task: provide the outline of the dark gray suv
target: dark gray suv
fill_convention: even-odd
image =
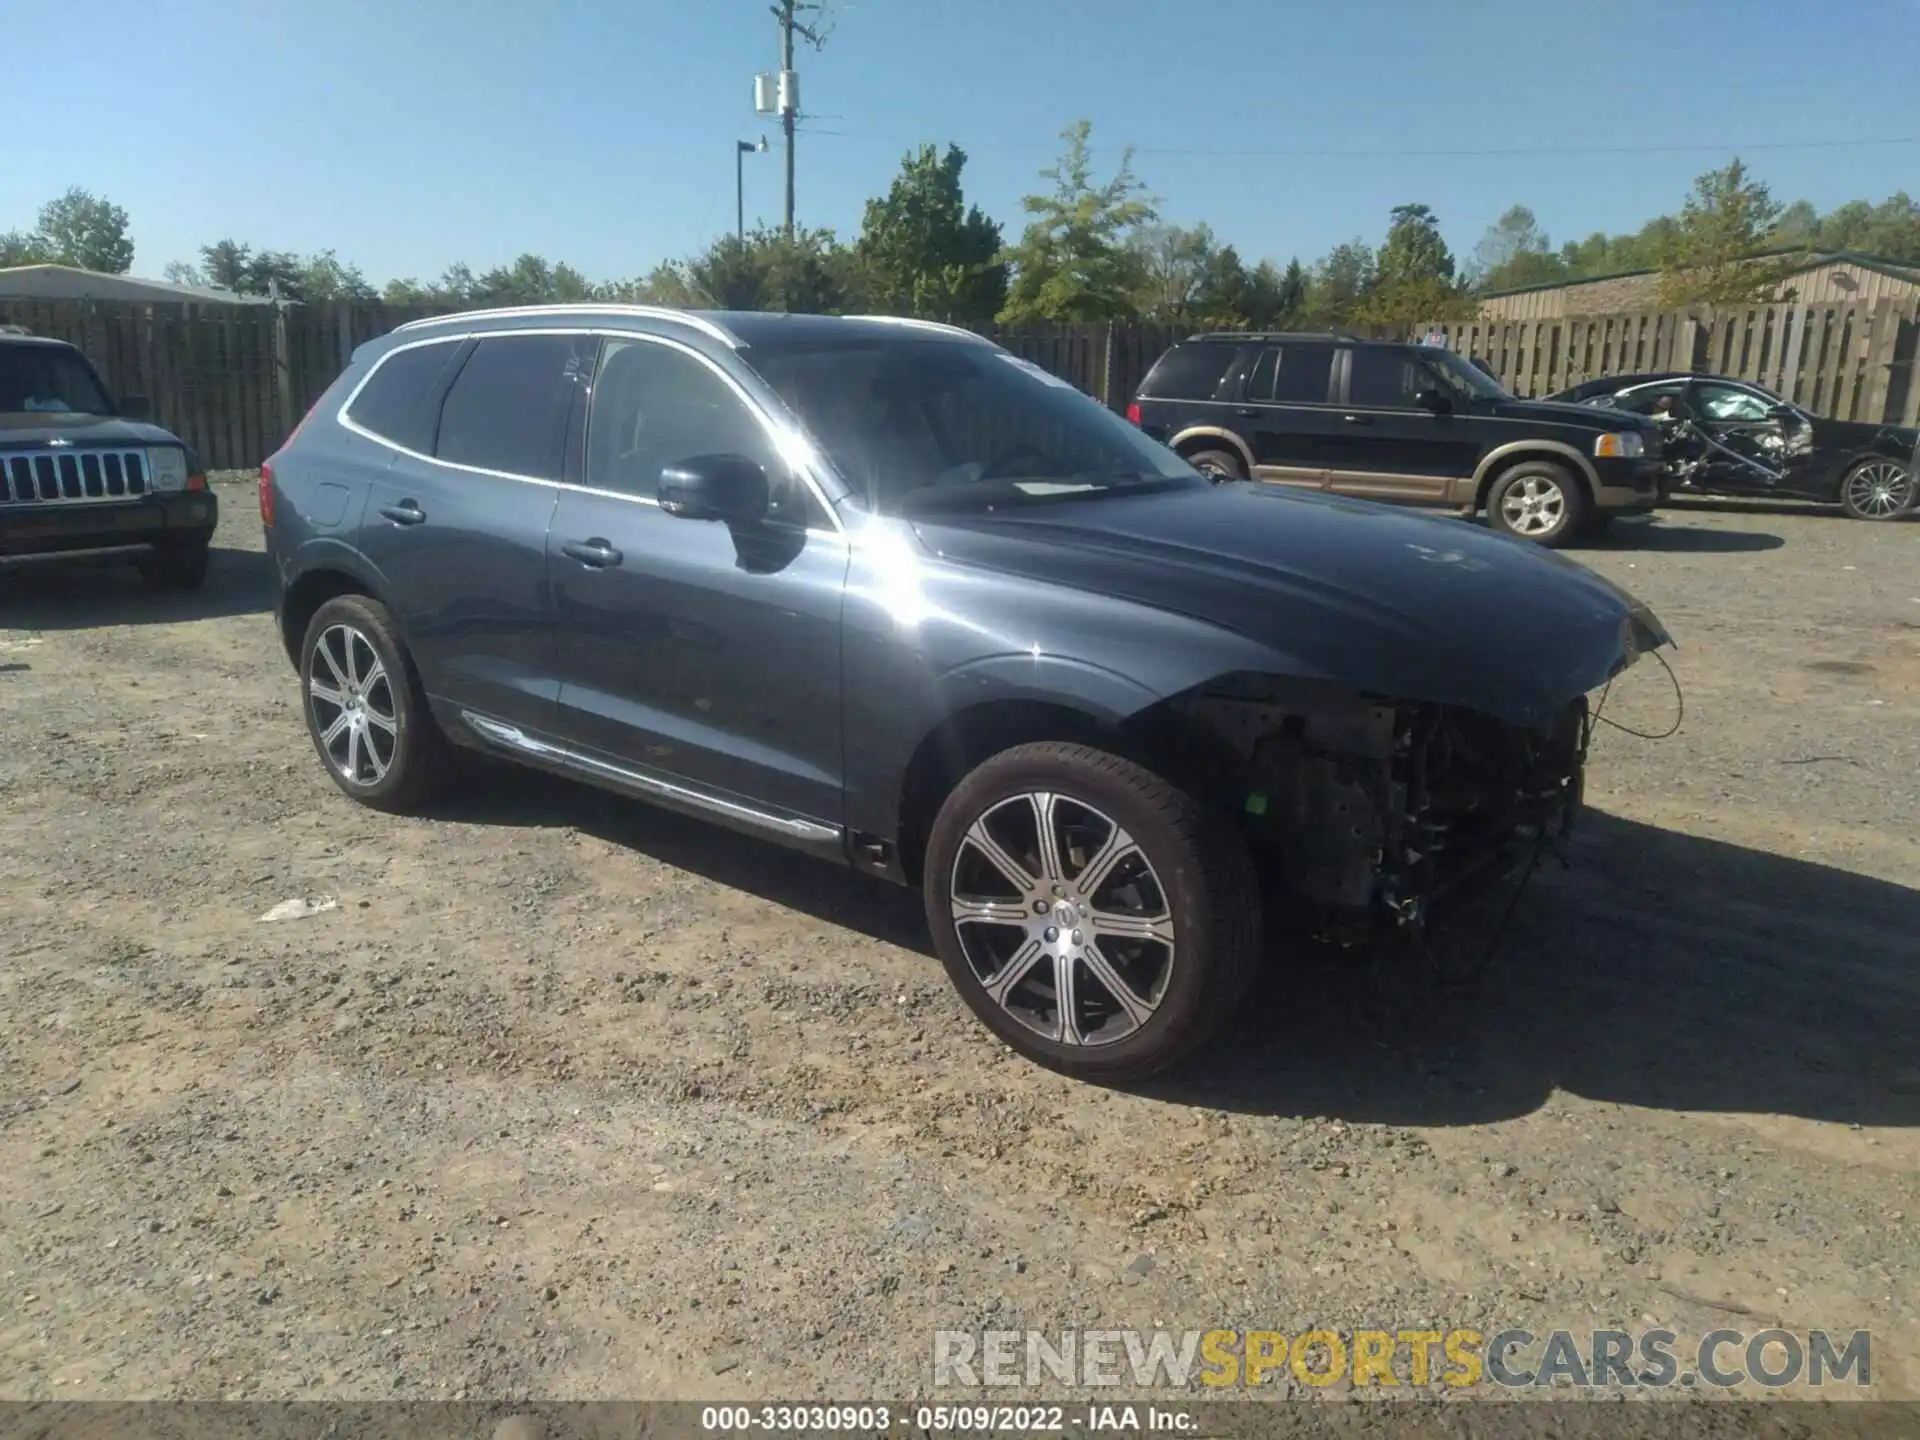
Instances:
[[[1648,610],[1604,580],[1538,547],[1390,507],[1269,487],[1215,486],[1166,448],[1052,376],[971,333],[916,322],[595,306],[471,313],[412,325],[364,347],[262,474],[260,504],[278,587],[276,611],[320,761],[348,796],[383,809],[417,805],[447,776],[450,747],[471,747],[683,810],[922,889],[937,950],[967,1003],[1006,1042],[1045,1065],[1116,1080],[1161,1069],[1199,1045],[1240,1000],[1268,940],[1378,941],[1418,934],[1451,898],[1511,868],[1564,826],[1579,803],[1591,692],[1668,636]]]

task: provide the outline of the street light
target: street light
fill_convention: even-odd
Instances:
[[[764,136],[757,141],[736,141],[736,179],[737,239],[744,243],[744,197],[743,156],[748,153],[765,153],[769,148],[768,142]]]

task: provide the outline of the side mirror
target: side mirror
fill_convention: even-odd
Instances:
[[[1790,426],[1798,424],[1800,419],[1799,412],[1789,405],[1783,404],[1777,404],[1769,407],[1767,412],[1770,419]]]
[[[1454,407],[1451,397],[1439,389],[1423,389],[1414,395],[1415,404],[1436,414],[1444,414],[1451,413]]]
[[[150,406],[147,397],[140,395],[124,395],[118,398],[117,413],[120,417],[131,419],[146,419],[150,413]]]
[[[737,453],[696,456],[662,468],[657,491],[660,508],[667,514],[683,519],[718,520],[731,524],[746,524],[763,520],[770,503],[769,480],[762,465]]]

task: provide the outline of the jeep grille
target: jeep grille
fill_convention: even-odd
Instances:
[[[51,449],[45,451],[0,453],[0,505],[57,504],[124,500],[142,497],[148,493],[146,458],[143,450]]]

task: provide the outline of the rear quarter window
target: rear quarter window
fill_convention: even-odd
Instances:
[[[445,368],[460,346],[456,339],[393,351],[382,359],[347,407],[346,417],[361,428],[393,444],[423,454],[432,454],[438,390]]]
[[[1142,384],[1141,395],[1150,398],[1181,400],[1213,400],[1237,352],[1234,346],[1225,344],[1200,344],[1173,348],[1165,353],[1151,369]]]

